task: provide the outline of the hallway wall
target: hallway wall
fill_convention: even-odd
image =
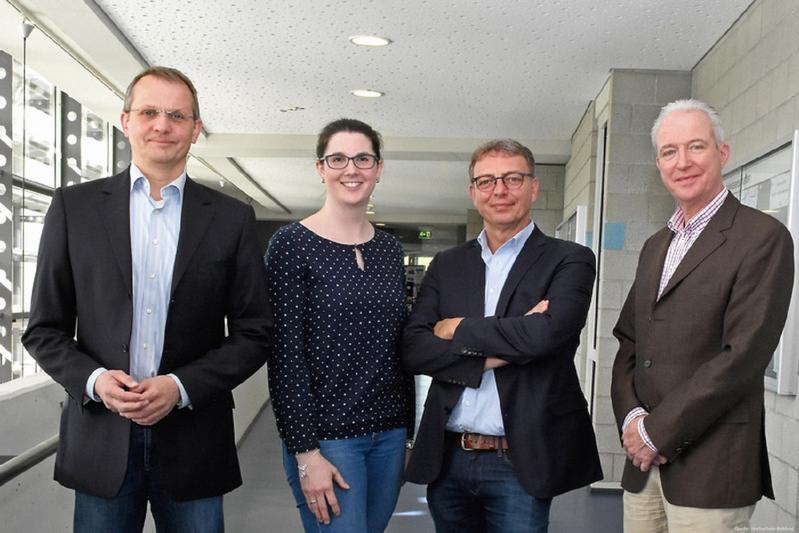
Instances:
[[[693,69],[692,95],[713,105],[720,113],[731,149],[731,157],[724,171],[730,171],[790,141],[794,130],[799,128],[799,16],[799,2],[791,0],[757,0]],[[776,500],[763,499],[757,506],[753,525],[799,529],[799,400],[795,394],[783,395],[767,390],[765,394],[766,412],[766,435]],[[793,306],[798,305],[794,296]]]

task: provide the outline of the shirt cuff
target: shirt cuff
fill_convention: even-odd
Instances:
[[[644,408],[640,407],[636,407],[629,412],[625,418],[622,425],[622,432],[624,432],[631,422],[636,418],[640,416],[644,416],[648,414],[648,413]]]
[[[107,368],[101,367],[95,370],[89,377],[86,384],[85,391],[86,396],[97,403],[102,401],[95,393],[94,389],[96,381],[102,373],[106,372]]]
[[[167,375],[172,378],[178,386],[180,395],[180,400],[177,406],[180,409],[191,406],[191,402],[187,393],[179,378],[174,374],[171,373]]]
[[[645,417],[641,417],[638,421],[637,428],[640,436],[648,448],[657,454],[658,450],[654,445],[646,430],[644,425],[644,421]]]

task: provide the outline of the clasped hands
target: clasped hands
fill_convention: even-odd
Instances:
[[[444,340],[452,340],[456,329],[464,317],[457,317],[453,318],[446,318],[437,322],[434,327],[434,334],[438,337]],[[509,362],[497,357],[486,357],[484,369],[492,369],[507,365]],[[525,316],[537,313],[543,313],[548,310],[549,300],[544,299],[537,304],[525,313]]]
[[[176,382],[169,376],[161,375],[146,379],[139,382],[122,370],[109,370],[101,374],[96,380],[94,390],[109,410],[142,426],[150,426],[161,420],[176,406],[180,399],[180,392]]]
[[[641,415],[630,422],[622,434],[622,444],[627,456],[632,462],[635,467],[639,468],[642,472],[646,472],[650,469],[652,465],[661,465],[667,462],[667,458],[653,450],[646,445],[638,430],[638,421],[646,415]]]

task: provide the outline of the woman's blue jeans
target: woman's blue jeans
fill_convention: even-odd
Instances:
[[[404,462],[405,427],[353,438],[320,441],[320,453],[337,468],[350,486],[347,491],[334,484],[335,493],[341,509],[340,517],[330,512],[331,522],[327,525],[318,523],[314,514],[308,509],[305,497],[302,492],[298,475],[296,460],[283,445],[283,463],[306,533],[317,532],[355,532],[382,533],[387,526],[397,502]]]

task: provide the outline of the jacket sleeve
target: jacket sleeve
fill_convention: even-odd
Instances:
[[[590,304],[595,274],[594,254],[586,247],[574,247],[564,256],[555,269],[545,295],[550,302],[547,312],[518,316],[474,318],[465,318],[457,327],[450,348],[451,352],[456,355],[485,357],[494,356],[507,360],[510,364],[525,364],[542,358],[555,357],[564,352],[559,348],[565,343],[572,342],[584,326]]]
[[[403,335],[403,347],[401,360],[404,368],[408,373],[428,375],[437,380],[448,383],[476,388],[481,382],[484,365],[484,358],[466,357],[455,353],[452,349],[452,341],[443,340],[434,334],[434,325],[443,318],[440,311],[440,299],[447,295],[442,295],[440,264],[442,255],[438,254],[431,263],[426,273],[416,302],[413,308]]]
[[[761,394],[763,374],[777,346],[787,314],[794,275],[793,243],[785,226],[779,225],[745,254],[738,269],[723,318],[721,351],[697,368],[690,378],[669,392],[657,406],[653,408],[646,420],[646,428],[655,445],[665,457],[671,459],[686,449],[718,419],[741,401],[742,395],[754,390]]]
[[[82,403],[88,378],[92,372],[101,366],[95,359],[80,349],[75,339],[77,310],[76,293],[69,256],[69,245],[67,227],[67,217],[61,188],[54,190],[53,200],[46,215],[41,237],[31,300],[31,315],[26,329],[21,339],[23,344],[44,371],[60,384],[75,401]]]
[[[611,397],[614,414],[620,433],[624,421],[628,413],[636,407],[641,407],[641,403],[636,394],[634,382],[634,376],[636,361],[635,308],[635,300],[636,284],[633,283],[622,309],[617,323],[612,334],[618,339],[619,347],[612,368]]]

